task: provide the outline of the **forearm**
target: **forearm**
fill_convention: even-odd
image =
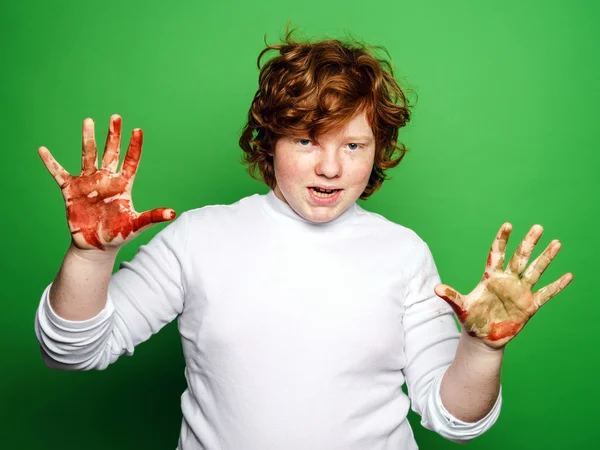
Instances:
[[[458,419],[467,422],[475,422],[486,416],[493,407],[499,395],[501,368],[504,353],[504,349],[493,349],[487,346],[482,342],[470,336],[463,330],[459,342],[455,358],[442,379],[440,395],[444,406],[448,412]]]
[[[108,287],[118,250],[114,249],[104,250],[81,250],[71,245],[66,254],[61,267],[54,281],[50,291],[50,305],[56,314],[65,319],[75,321],[83,321],[96,316],[106,306]]]

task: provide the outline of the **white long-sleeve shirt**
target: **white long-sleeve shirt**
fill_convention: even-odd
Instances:
[[[211,206],[188,211],[162,230],[111,278],[106,307],[94,318],[79,322],[66,320],[53,313],[48,300],[49,287],[44,291],[34,327],[48,366],[73,370],[103,369],[177,317],[186,364],[187,388],[181,399],[183,419],[178,449],[239,450],[338,450],[417,449],[407,416],[410,405],[422,418],[422,424],[451,440],[470,440],[492,426],[500,412],[501,396],[488,416],[475,423],[465,423],[449,415],[440,399],[440,380],[455,355],[459,334],[450,307],[432,292],[439,279],[429,248],[414,232],[354,205],[330,223],[314,224],[302,218],[273,194],[253,195],[228,206]],[[406,381],[410,399],[401,390]]]

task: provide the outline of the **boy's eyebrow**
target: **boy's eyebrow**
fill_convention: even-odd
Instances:
[[[344,141],[355,142],[370,142],[374,141],[374,136],[366,135],[348,135],[350,136],[345,136],[342,138]],[[310,139],[309,136],[308,138],[309,134],[308,132],[305,134],[293,135],[289,136],[294,139]],[[318,143],[318,138],[316,140]]]
[[[374,139],[373,136],[365,135],[358,135],[356,136],[348,136],[344,137],[344,140],[355,142],[353,141],[366,141],[368,142],[373,140]]]

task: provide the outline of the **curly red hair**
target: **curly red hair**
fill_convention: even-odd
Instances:
[[[371,48],[354,41],[326,40],[314,42],[300,42],[293,40],[291,31],[285,34],[282,44],[269,45],[259,54],[257,64],[260,71],[258,88],[248,113],[248,121],[239,140],[249,172],[254,178],[264,181],[272,190],[276,184],[272,157],[276,141],[283,136],[300,134],[308,131],[311,139],[341,125],[359,113],[365,112],[376,141],[376,148],[373,168],[367,185],[360,198],[366,199],[379,188],[387,177],[385,171],[398,165],[406,153],[406,147],[397,141],[399,128],[405,126],[410,119],[410,111],[406,96],[395,81],[392,66],[386,59],[379,59],[373,55]],[[280,53],[261,67],[262,58],[271,50]]]

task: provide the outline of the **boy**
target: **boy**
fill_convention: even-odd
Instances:
[[[571,282],[571,273],[535,293],[530,290],[561,247],[556,240],[525,270],[529,258],[543,230],[534,225],[504,270],[505,247],[512,227],[505,223],[494,239],[482,281],[465,297],[440,282],[429,248],[414,232],[359,207],[355,200],[368,198],[385,180],[385,171],[399,163],[405,151],[397,142],[398,131],[410,118],[407,102],[388,65],[372,56],[363,46],[331,40],[312,43],[294,42],[289,33],[282,44],[265,48],[258,61],[270,50],[279,53],[262,67],[258,86],[240,142],[251,171],[271,188],[267,195],[253,195],[228,206],[211,206],[188,211],[163,230],[128,263],[111,275],[118,248],[154,223],[174,219],[175,212],[165,207],[139,214],[132,208],[131,189],[141,154],[142,132],[134,129],[121,171],[117,173],[121,128],[121,117],[112,116],[100,170],[98,166],[93,121],[84,120],[82,174],[71,177],[42,146],[38,152],[63,191],[72,241],[56,279],[45,291],[36,317],[36,334],[49,367],[73,370],[103,369],[177,317],[185,356],[188,387],[182,397],[183,420],[178,449],[417,449],[407,418],[410,402],[425,426],[452,440],[465,441],[480,435],[494,423],[500,411],[500,372],[504,348],[543,303]],[[452,308],[463,325],[462,334],[456,330]],[[406,380],[410,399],[401,390]]]

